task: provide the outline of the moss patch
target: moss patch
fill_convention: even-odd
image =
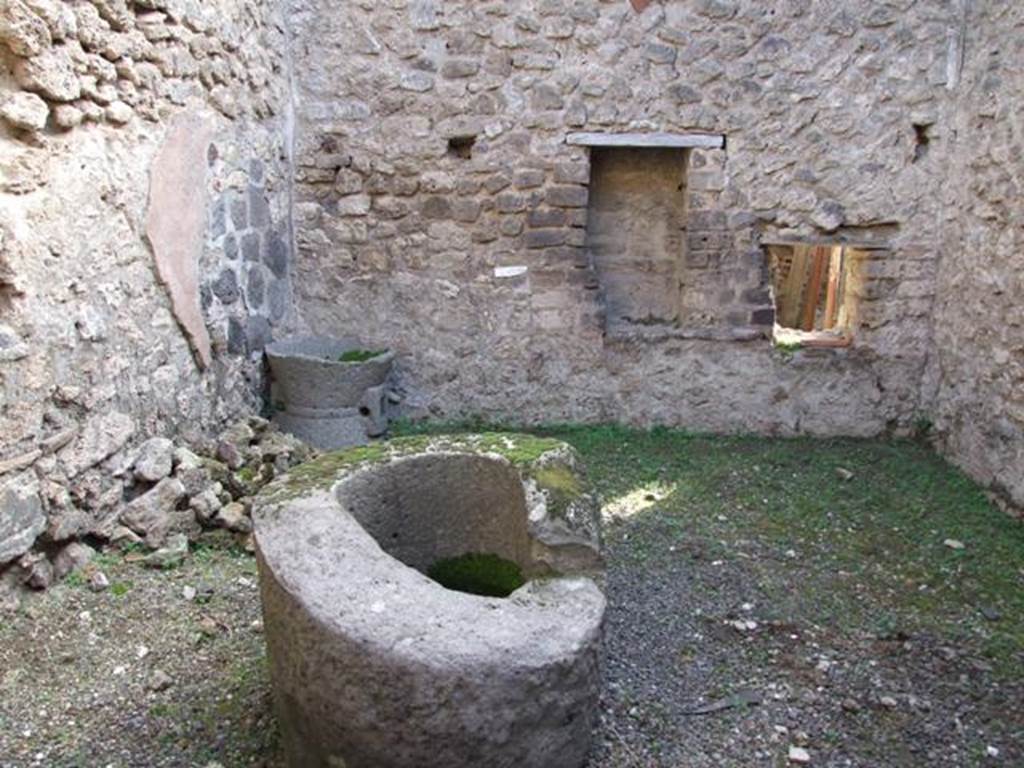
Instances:
[[[432,579],[448,589],[478,595],[494,597],[506,597],[524,584],[525,580],[518,565],[491,553],[468,553],[460,556],[440,560],[429,567],[427,575]]]
[[[274,502],[280,502],[300,495],[318,486],[329,484],[344,470],[365,464],[370,464],[428,451],[463,451],[475,453],[493,453],[501,456],[520,469],[534,463],[546,453],[562,447],[563,443],[554,439],[514,433],[486,433],[467,435],[413,435],[325,454],[292,470],[283,481],[268,486],[267,496]]]
[[[388,350],[372,350],[356,349],[347,351],[340,355],[337,359],[338,362],[349,363],[361,363],[385,354]]]
[[[919,441],[706,436],[670,429],[635,430],[613,425],[554,425],[535,428],[542,436],[570,443],[582,457],[593,490],[604,498],[607,512],[629,505],[633,510],[609,515],[605,525],[606,541],[617,559],[648,568],[652,579],[669,541],[681,552],[682,542],[705,542],[707,559],[734,558],[737,550],[758,552],[744,561],[752,579],[777,614],[793,621],[832,626],[842,633],[887,637],[893,634],[931,636],[969,645],[985,656],[1003,678],[1018,676],[1024,656],[1024,596],[1019,563],[1024,562],[1024,525],[995,509],[978,486]],[[398,425],[405,432],[457,432],[463,424]],[[945,545],[946,538],[965,542],[962,551]],[[836,468],[852,472],[852,480],[843,480]],[[540,483],[538,466],[529,473]],[[796,571],[801,589],[792,589]],[[635,498],[644,503],[622,505]]]

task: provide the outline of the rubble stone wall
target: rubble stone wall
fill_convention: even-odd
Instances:
[[[0,0],[0,511],[0,569],[32,547],[51,554],[73,538],[105,535],[138,498],[158,499],[159,480],[130,469],[144,440],[163,435],[194,445],[265,404],[262,347],[298,327],[394,348],[407,414],[449,417],[472,415],[522,422],[575,420],[677,425],[700,431],[861,435],[901,433],[931,421],[940,448],[1013,507],[1024,508],[1024,336],[1021,217],[1024,11],[1010,4],[904,0],[822,3],[805,0],[691,0],[652,4],[640,13],[627,1],[356,0]],[[853,342],[847,348],[790,350],[772,347],[771,244],[836,241],[851,244]],[[606,167],[579,133],[705,137],[672,153],[672,173],[649,163],[651,149],[626,149]],[[674,223],[667,230],[645,229],[643,217],[670,208]],[[629,259],[595,251],[628,240]]]
[[[1024,251],[1024,23],[1024,7],[1013,3],[973,4],[964,19],[968,31],[963,82],[957,93],[956,138],[949,152],[950,176],[943,227],[945,251],[939,275],[939,294],[934,318],[939,386],[934,405],[935,426],[942,450],[1019,512],[1024,509]]]
[[[918,419],[927,367],[939,248],[940,193],[948,172],[943,152],[962,27],[955,5],[937,0],[835,3],[704,0],[652,4],[639,14],[624,0],[598,2],[425,0],[347,3],[344,11],[328,0],[294,0],[291,8],[296,94],[296,290],[305,321],[317,332],[362,336],[370,346],[394,346],[410,412],[450,417],[471,414],[519,421],[608,420],[722,431],[866,435],[907,428]],[[590,149],[567,141],[572,132],[724,134],[725,147],[686,149],[686,229],[679,241],[686,279],[679,322],[609,326],[604,291],[586,247]],[[791,352],[773,349],[769,339],[773,314],[764,242],[798,238],[843,239],[868,246],[858,298],[856,339],[850,348]]]
[[[275,331],[294,322],[291,299],[290,163],[286,129],[290,99],[284,21],[270,0],[0,0],[0,436],[0,494],[14,514],[0,526],[0,539],[22,542],[1,551],[5,563],[45,528],[45,542],[94,533],[107,524],[126,498],[119,472],[134,446],[151,435],[182,436],[207,434],[231,418],[259,410],[262,385],[261,347]],[[199,315],[195,333],[209,342],[209,358],[197,354],[184,332],[188,309],[167,288],[174,281],[188,282]],[[177,173],[186,161],[199,184],[183,190]],[[209,141],[175,128],[184,119],[201,126]],[[163,241],[170,241],[180,262],[160,264]],[[158,239],[151,222],[160,217],[169,224]],[[156,164],[163,153],[176,162]]]

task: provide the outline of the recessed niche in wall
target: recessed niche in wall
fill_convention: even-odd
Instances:
[[[473,150],[476,140],[476,136],[470,135],[462,136],[453,137],[448,140],[448,154],[450,156],[462,159],[471,159]]]
[[[598,147],[591,148],[591,170],[586,238],[586,246],[602,287],[609,329],[632,325],[676,325],[679,319],[686,222],[686,150],[678,148]]]
[[[775,343],[807,346],[846,346],[851,342],[857,318],[857,299],[861,282],[859,265],[863,252],[855,248],[841,243],[819,244],[773,244],[767,246],[772,277],[772,290],[776,317],[774,329]]]

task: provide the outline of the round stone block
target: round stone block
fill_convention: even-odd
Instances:
[[[465,767],[574,768],[584,764],[598,713],[601,641],[605,599],[592,577],[601,572],[598,510],[573,449],[561,442],[522,435],[487,434],[455,437],[413,437],[327,454],[267,486],[256,500],[253,516],[271,674],[288,765],[357,768],[460,768]],[[491,553],[516,563],[528,581],[504,599],[451,591],[424,575],[434,562],[469,553]]]

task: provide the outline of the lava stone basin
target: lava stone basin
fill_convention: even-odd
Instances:
[[[597,714],[600,685],[600,648],[605,599],[592,578],[601,571],[598,511],[573,450],[561,442],[522,435],[487,434],[455,437],[412,437],[329,454],[299,467],[266,488],[256,500],[253,514],[270,669],[286,755],[290,768],[341,766],[348,768],[513,768],[572,768],[584,764]],[[529,581],[506,598],[482,597],[447,589],[424,575],[432,563],[468,553],[490,553],[516,563]]]
[[[271,343],[265,349],[275,388],[275,400],[280,400],[285,406],[273,417],[281,428],[321,450],[329,450],[367,443],[368,438],[382,435],[387,428],[385,383],[395,356],[390,350],[367,350],[355,340],[317,336],[298,336]]]

